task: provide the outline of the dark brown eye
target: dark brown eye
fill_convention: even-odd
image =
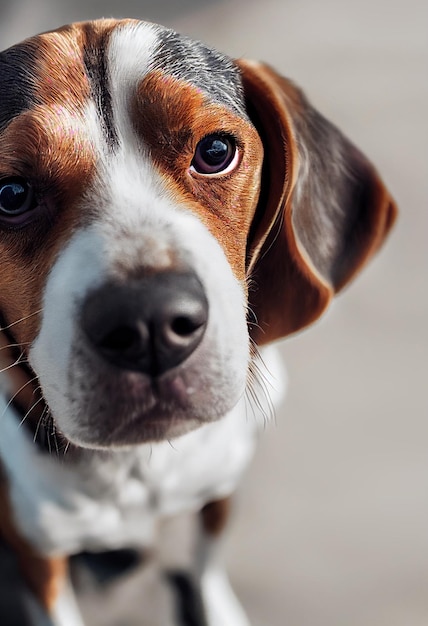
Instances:
[[[33,188],[31,186],[25,179],[15,177],[13,178],[4,179],[0,181],[0,215],[12,218],[23,214],[35,207]]]
[[[228,171],[231,171],[236,164],[238,153],[235,142],[233,138],[220,135],[209,135],[200,141],[196,149],[191,168],[199,174],[210,175]]]

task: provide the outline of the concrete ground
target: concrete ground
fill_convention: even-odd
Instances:
[[[428,404],[427,397],[428,243],[428,80],[428,4],[422,0],[362,0],[353,3],[336,0],[245,0],[192,2],[56,0],[10,0],[0,7],[0,48],[31,34],[68,21],[106,15],[143,17],[166,24],[219,47],[232,55],[264,59],[301,84],[316,105],[349,135],[376,163],[401,208],[401,217],[387,246],[364,274],[337,301],[330,313],[312,329],[283,343],[281,349],[289,366],[290,389],[287,401],[266,434],[237,499],[236,512],[228,542],[229,568],[234,584],[255,626],[426,626],[428,622]],[[97,605],[88,608],[93,623],[107,625],[106,618],[97,617]],[[125,600],[132,613],[132,600]]]

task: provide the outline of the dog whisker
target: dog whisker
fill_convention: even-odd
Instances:
[[[247,323],[249,327],[253,328],[257,328],[263,334],[265,334],[265,330],[262,328],[258,322],[258,319],[256,314],[254,310],[248,302],[247,307]],[[252,282],[252,279],[248,279],[250,280],[247,280],[248,287],[250,290],[250,286]],[[253,345],[255,345],[251,338],[250,336],[250,340]]]
[[[22,355],[19,357],[12,363],[7,366],[3,367],[5,368],[0,369],[0,374],[1,374],[7,371],[20,364],[25,362],[22,357]]]
[[[37,376],[34,376],[34,377],[30,379],[21,386],[14,394],[9,400],[3,411],[1,417],[0,415],[0,419],[2,419],[4,415],[15,399],[27,386],[33,383],[37,380]],[[40,389],[40,387],[37,388],[32,392],[35,393],[37,389]]]
[[[27,320],[36,315],[40,314],[43,310],[43,308],[41,308],[21,318],[16,320],[5,326],[0,326],[0,331],[4,330],[8,330],[13,327]]]
[[[40,397],[34,402],[25,414],[21,420],[18,426],[19,428],[22,427],[23,424],[30,414],[34,409],[40,402],[44,401],[43,397]]]
[[[47,421],[45,427],[46,432],[47,436],[47,440],[48,450],[50,455],[52,454],[51,439],[49,429],[50,431],[50,426],[52,419],[50,414],[48,414],[47,417]]]
[[[64,447],[63,452],[63,456],[64,458],[69,450],[70,446],[71,445],[69,441],[68,440]]]
[[[263,418],[263,423],[265,427],[267,421],[267,417],[264,409],[256,391],[255,391],[251,382],[247,386],[245,394],[246,406],[249,406],[252,414],[252,419],[258,421],[259,419],[259,414],[260,412]]]
[[[60,453],[59,449],[58,440],[56,432],[56,426],[54,421],[52,417],[51,426],[53,431],[48,434],[53,437],[53,439],[55,446],[56,454],[59,458],[59,453]]]
[[[262,369],[268,370],[255,344],[251,340],[250,347],[252,358],[249,365],[247,389],[246,390],[246,396],[255,416],[256,408],[263,416],[265,425],[269,422],[275,419],[275,414],[274,405],[270,393],[270,389],[272,385],[271,381],[268,376]]]
[[[49,409],[47,405],[46,405],[38,421],[35,431],[33,439],[33,442],[36,442],[40,428],[40,427],[44,421],[46,421],[47,418],[49,413]]]
[[[2,346],[0,346],[0,351],[16,348],[22,348],[20,347],[31,345],[31,342],[23,342],[19,343],[12,343]]]

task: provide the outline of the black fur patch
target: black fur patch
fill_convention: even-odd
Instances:
[[[25,582],[23,581],[19,571],[19,566],[14,552],[0,540],[0,623],[4,626],[35,626],[29,616],[25,608],[25,596],[28,592]]]
[[[114,123],[114,117],[110,89],[110,81],[107,63],[106,52],[110,33],[106,33],[101,36],[95,34],[91,25],[88,24],[83,27],[86,35],[86,42],[84,50],[83,60],[87,75],[89,79],[91,87],[92,97],[97,107],[98,114],[108,141],[108,145],[114,150],[118,145],[118,138]]]
[[[22,112],[31,108],[35,104],[33,76],[33,71],[37,61],[37,52],[34,46],[29,43],[24,43],[8,49],[0,54],[0,132],[2,132],[12,120]]]
[[[187,81],[199,88],[215,101],[228,107],[243,117],[247,118],[245,107],[242,84],[238,68],[229,57],[197,41],[192,40],[167,29],[160,31],[158,35],[159,39],[158,47],[153,58],[150,69],[160,69],[176,78]]]
[[[144,559],[144,555],[137,551],[132,549],[120,549],[94,553],[88,552],[83,552],[70,558],[71,566],[75,569],[81,567],[88,569],[96,581],[100,585],[107,585],[128,574],[141,564]]]
[[[179,571],[166,573],[167,579],[174,591],[177,611],[177,626],[208,626],[207,620],[205,615],[200,588],[188,573]]]

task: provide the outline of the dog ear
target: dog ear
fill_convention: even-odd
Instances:
[[[338,130],[312,107],[303,94],[291,81],[281,77],[270,68],[262,64],[241,60],[237,62],[241,71],[248,112],[261,137],[265,151],[260,198],[251,229],[247,249],[247,264],[250,290],[249,295],[250,312],[255,318],[255,324],[250,323],[252,337],[260,345],[297,331],[316,320],[327,307],[334,294],[346,285],[380,246],[396,218],[396,206],[372,165]]]

